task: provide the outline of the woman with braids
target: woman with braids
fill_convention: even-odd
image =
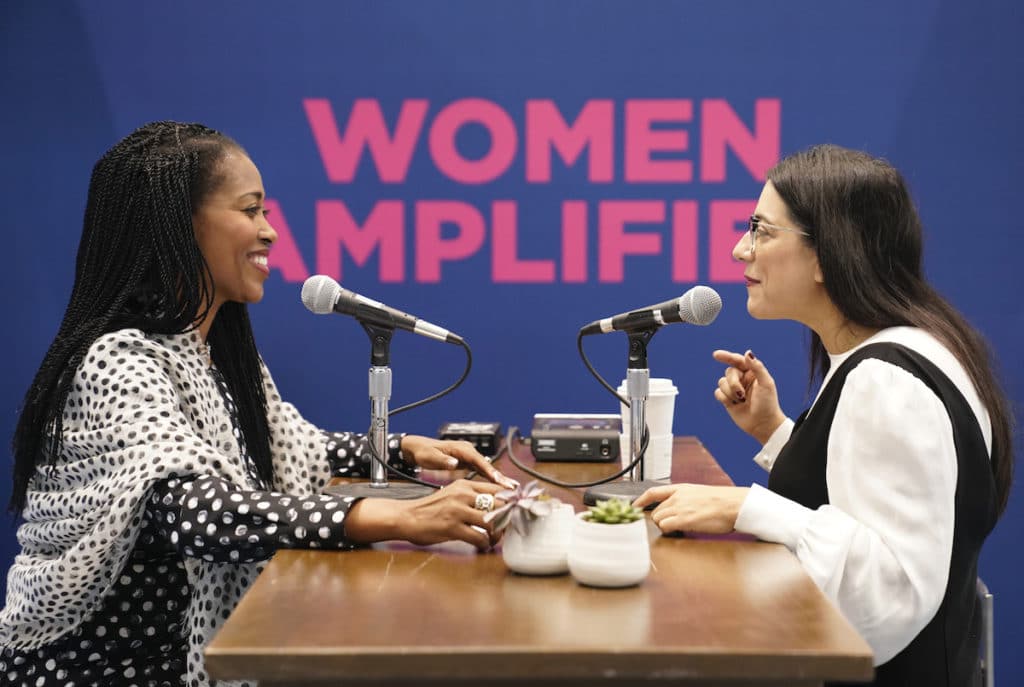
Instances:
[[[379,540],[404,539],[419,544],[461,539],[483,550],[493,544],[489,527],[474,505],[477,494],[494,494],[509,482],[466,442],[449,442],[414,436],[389,436],[389,462],[436,469],[473,468],[492,482],[458,481],[426,498],[404,501],[329,496],[319,493],[332,474],[357,474],[366,468],[365,436],[325,433],[303,420],[294,407],[282,401],[254,343],[246,306],[262,299],[268,255],[277,236],[265,215],[263,186],[258,169],[235,141],[202,125],[159,122],[141,127],[110,149],[93,168],[71,299],[59,330],[27,394],[13,441],[15,464],[11,510],[23,518],[17,534],[22,550],[9,572],[6,605],[0,613],[0,675],[14,685],[208,685],[201,652],[276,548],[343,549]]]
[[[738,426],[764,445],[754,460],[769,471],[768,488],[713,487],[681,484],[652,488],[636,501],[641,506],[658,502],[652,517],[663,531],[743,532],[786,545],[873,648],[877,685],[974,685],[979,678],[978,644],[980,612],[974,599],[978,557],[982,544],[1006,506],[1012,476],[1011,413],[990,364],[987,347],[981,336],[926,282],[922,272],[922,225],[901,175],[885,161],[828,144],[792,155],[771,169],[746,235],[737,243],[732,255],[745,264],[749,313],[757,319],[792,319],[810,328],[812,378],[823,378],[815,403],[794,422],[783,415],[769,369],[751,352],[714,351],[714,358],[727,366],[714,394]]]

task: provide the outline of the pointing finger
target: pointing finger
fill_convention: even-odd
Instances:
[[[744,354],[720,349],[713,351],[712,355],[715,360],[721,363],[739,368],[743,370],[747,370],[747,362]]]

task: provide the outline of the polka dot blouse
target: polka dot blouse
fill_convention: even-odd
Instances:
[[[306,423],[290,405],[282,403],[269,376],[265,373],[276,484],[262,484],[243,441],[234,404],[223,377],[206,363],[203,346],[194,333],[162,338],[125,330],[98,339],[83,364],[65,416],[65,454],[55,470],[37,473],[19,537],[24,550],[9,573],[7,605],[0,614],[0,684],[43,686],[186,685],[200,687],[211,684],[202,664],[202,648],[230,613],[265,562],[278,548],[350,549],[343,522],[355,499],[318,493],[330,475],[365,476],[369,469],[365,436],[352,433],[325,433]],[[216,430],[213,450],[186,428],[201,423]],[[389,464],[408,472],[398,449],[400,436],[389,437]],[[177,393],[178,424],[159,421],[172,419],[161,393]],[[76,502],[57,507],[52,495]],[[79,441],[76,432],[90,432],[91,442]],[[46,631],[53,618],[64,624]],[[94,452],[79,455],[87,443]],[[179,433],[166,436],[171,423]],[[130,450],[134,425],[136,451]],[[146,461],[166,462],[163,469]]]

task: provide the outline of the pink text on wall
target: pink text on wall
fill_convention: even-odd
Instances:
[[[780,152],[781,101],[774,98],[753,98],[741,115],[724,99],[667,99],[587,100],[569,116],[552,99],[527,100],[516,113],[488,100],[467,98],[440,105],[411,98],[388,110],[376,99],[356,99],[342,118],[328,100],[309,97],[303,103],[309,130],[331,192],[309,199],[313,227],[289,224],[285,199],[268,199],[271,219],[280,236],[269,263],[288,281],[298,282],[317,272],[342,280],[346,270],[374,269],[380,283],[439,283],[461,261],[485,261],[494,283],[621,283],[632,273],[660,269],[674,282],[742,282],[742,267],[730,255],[756,203],[755,196]],[[739,185],[744,192],[724,193]]]

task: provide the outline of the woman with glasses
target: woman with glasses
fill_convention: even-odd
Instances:
[[[736,424],[764,445],[754,460],[769,472],[768,487],[720,487],[680,484],[653,488],[636,500],[639,506],[658,503],[652,517],[663,531],[743,532],[786,545],[873,648],[878,685],[967,685],[977,678],[980,609],[975,604],[977,561],[982,544],[1006,506],[1012,475],[1011,417],[982,336],[926,282],[922,269],[922,227],[902,176],[887,162],[853,150],[824,144],[790,156],[771,169],[745,236],[735,245],[733,256],[744,263],[749,313],[757,319],[792,319],[809,327],[811,374],[822,382],[812,406],[793,422],[782,413],[771,373],[753,352],[714,351],[714,358],[727,366],[714,393]]]

